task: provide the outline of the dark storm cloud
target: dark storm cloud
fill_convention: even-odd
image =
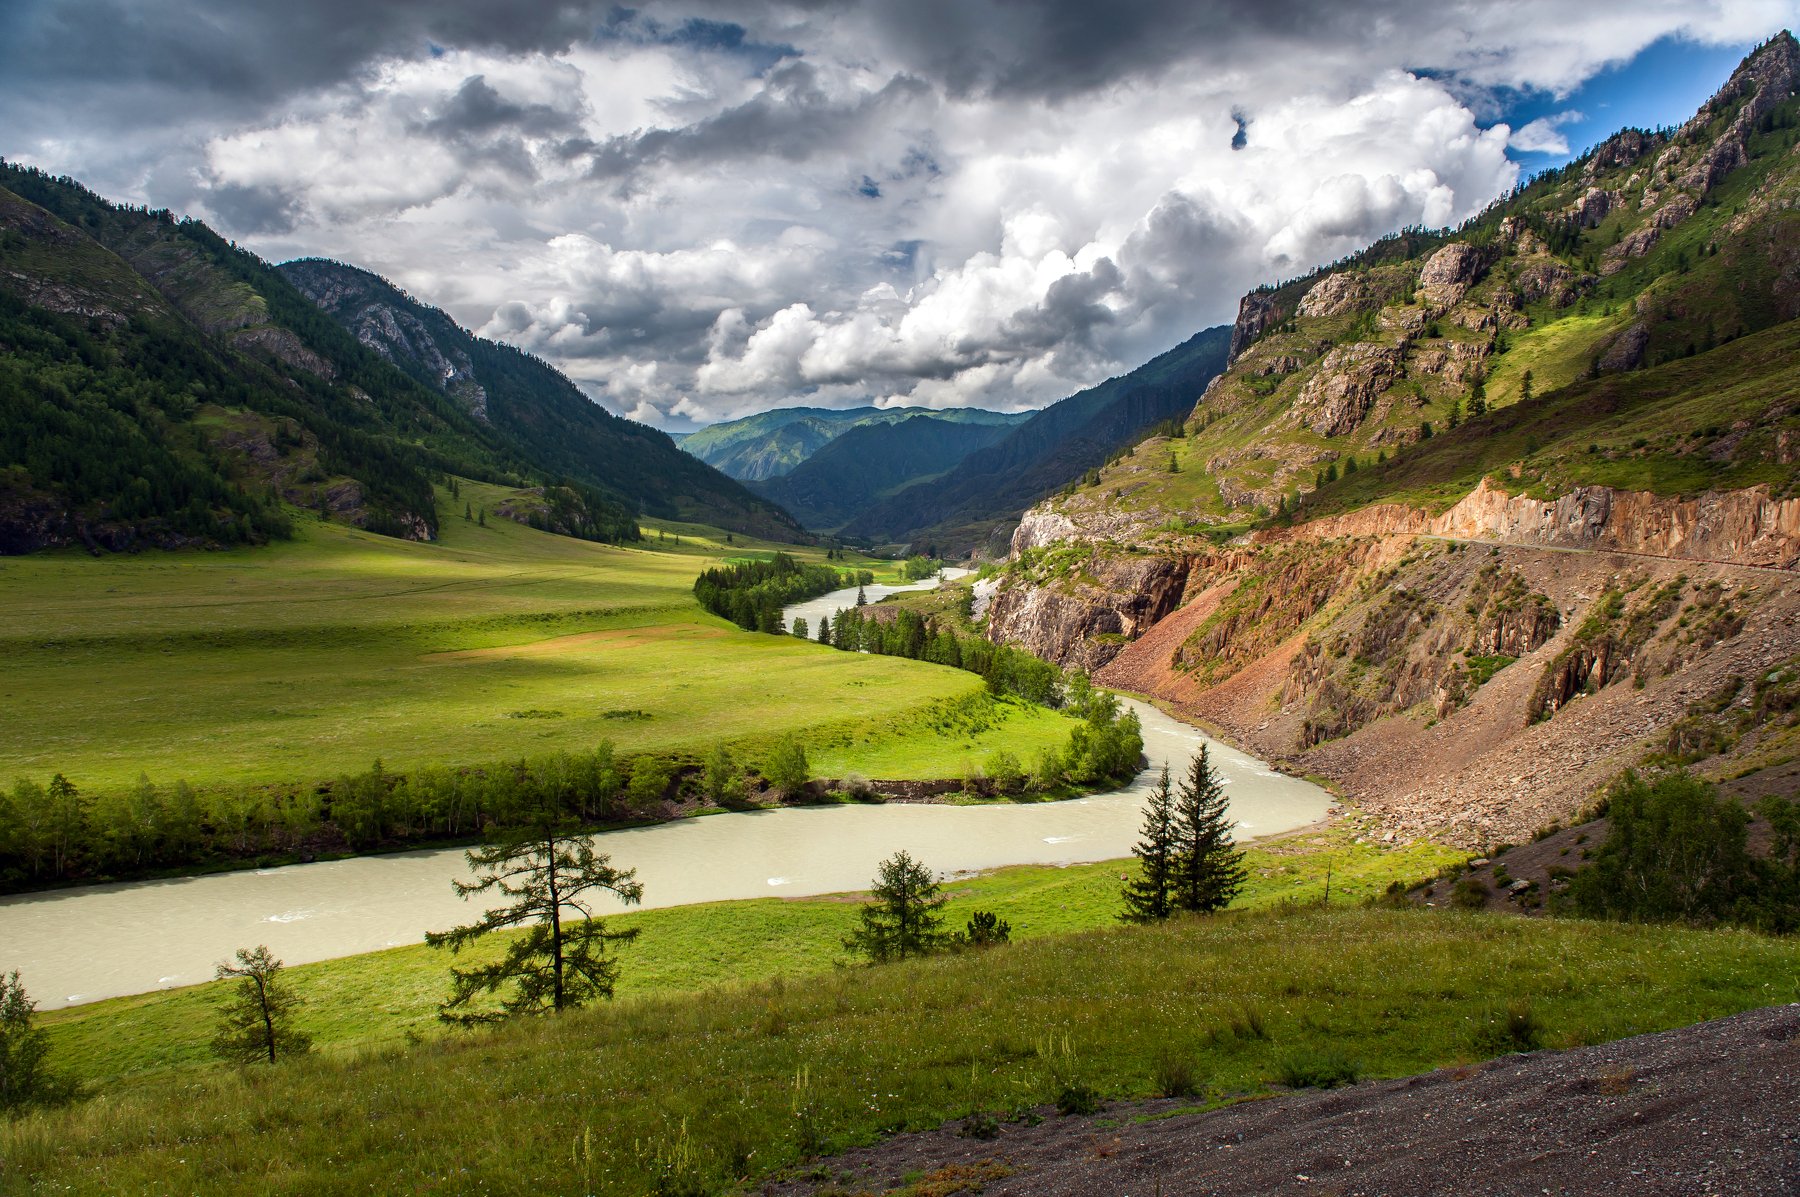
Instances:
[[[579,116],[542,104],[521,104],[504,99],[480,74],[466,80],[448,102],[422,126],[424,131],[452,140],[461,140],[502,130],[537,136],[566,133],[579,128]]]
[[[301,206],[299,197],[280,188],[223,184],[207,189],[206,202],[227,228],[236,234],[285,234],[293,231],[298,222]]]
[[[533,3],[497,3],[489,0],[122,0],[62,0],[58,3],[9,4],[0,20],[0,76],[12,87],[38,79],[65,89],[86,84],[106,91],[169,88],[188,98],[204,94],[245,103],[271,102],[299,91],[331,86],[356,76],[371,61],[392,56],[418,57],[434,46],[486,48],[513,53],[556,50],[593,36],[611,9],[610,3],[573,0]]]
[[[92,108],[124,93],[138,98],[118,110],[124,119],[154,120],[167,108],[192,108],[205,97],[236,106],[233,115],[356,78],[371,62],[392,57],[417,58],[449,48],[516,53],[559,50],[579,42],[649,42],[740,56],[750,74],[760,74],[802,53],[779,35],[804,32],[809,22],[843,31],[861,29],[879,54],[954,95],[990,93],[1060,97],[1160,72],[1177,63],[1209,70],[1225,69],[1251,45],[1360,45],[1403,22],[1416,0],[1354,6],[1322,0],[1216,0],[1204,4],[1167,0],[1120,0],[1104,5],[1068,0],[916,0],[912,3],[726,3],[704,0],[620,9],[607,0],[177,0],[73,0],[20,4],[0,6],[0,76],[10,90],[32,82],[56,84]]]
[[[930,94],[925,82],[906,76],[896,76],[877,91],[842,100],[828,96],[818,85],[818,71],[804,60],[786,63],[769,75],[761,92],[749,101],[679,129],[654,129],[610,140],[593,151],[589,172],[594,178],[620,179],[648,166],[771,157],[795,163],[837,149],[907,103]]]

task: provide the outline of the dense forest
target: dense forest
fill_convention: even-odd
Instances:
[[[745,630],[778,633],[782,631],[781,609],[789,604],[822,595],[836,589],[870,585],[875,577],[869,570],[838,570],[825,564],[804,564],[786,553],[775,553],[771,560],[733,563],[702,572],[694,583],[694,592],[701,605],[710,612],[733,621]]]
[[[384,534],[429,540],[439,525],[432,480],[449,474],[543,494],[538,526],[564,534],[605,541],[637,540],[639,511],[725,517],[773,536],[800,534],[780,512],[676,449],[666,436],[602,412],[545,364],[504,346],[480,342],[481,363],[505,397],[492,424],[372,350],[271,266],[192,219],[110,203],[68,179],[0,161],[0,385],[9,399],[0,413],[0,553],[79,543],[97,549],[262,542],[289,530],[286,503]]]

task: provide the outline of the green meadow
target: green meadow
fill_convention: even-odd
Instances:
[[[1026,939],[1010,946],[877,968],[842,968],[681,993],[642,993],[565,1016],[357,1051],[328,1051],[272,1068],[191,1067],[0,1126],[0,1187],[15,1193],[234,1193],[445,1192],[607,1194],[743,1192],[818,1155],[961,1117],[1054,1117],[1058,1095],[1089,1092],[1104,1100],[1178,1093],[1195,1109],[1270,1092],[1278,1086],[1408,1074],[1539,1046],[1587,1045],[1794,999],[1800,945],[1753,934],[1402,909],[1278,905],[1151,927],[1108,926]],[[815,902],[783,934],[807,938],[829,909]]]
[[[855,895],[746,900],[637,911],[607,918],[608,929],[636,929],[639,937],[621,950],[624,969],[618,989],[620,999],[650,998],[749,981],[824,975],[849,962],[840,941],[855,926]],[[91,1003],[43,1013],[39,1022],[51,1030],[57,1062],[88,1084],[106,1088],[142,1081],[165,1083],[168,1069],[216,1065],[208,1047],[221,986],[201,985]],[[445,995],[450,956],[421,944],[292,967],[288,973],[309,1002],[302,1024],[326,1054],[351,1054],[441,1034],[436,1008]],[[1392,881],[1419,881],[1461,856],[1424,842],[1397,850],[1353,843],[1346,824],[1325,831],[1299,833],[1250,848],[1251,879],[1237,905],[1251,909],[1320,899],[1329,867],[1334,901],[1378,896]],[[1016,940],[1112,926],[1119,911],[1120,876],[1130,862],[1111,861],[1070,867],[1019,866],[946,882],[948,920],[959,928],[974,909],[990,909],[1010,921]]]
[[[828,770],[894,778],[947,776],[1003,745],[1023,756],[1065,740],[1071,721],[1054,713],[1009,704],[976,729],[946,717],[957,701],[981,690],[979,677],[917,662],[841,653],[795,639],[748,634],[700,610],[689,590],[697,571],[724,559],[783,549],[693,525],[647,523],[641,546],[613,547],[545,534],[491,515],[484,525],[461,517],[462,504],[491,509],[505,492],[466,481],[457,500],[440,491],[442,538],[435,544],[403,543],[296,513],[297,538],[265,548],[93,557],[73,551],[0,562],[0,701],[31,716],[0,722],[0,781],[63,773],[86,790],[123,788],[144,773],[161,785],[184,779],[197,787],[305,783],[367,768],[377,758],[398,772],[424,764],[477,764],[613,742],[619,751],[694,755],[723,740],[751,759],[781,734],[798,733]],[[863,560],[844,565],[892,572],[892,563]]]

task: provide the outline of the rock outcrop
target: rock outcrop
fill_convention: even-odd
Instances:
[[[989,635],[998,642],[1018,643],[1039,657],[1092,671],[1104,665],[1121,649],[1179,606],[1187,585],[1190,562],[1184,557],[1108,555],[1083,569],[1084,576],[1056,586],[1017,586],[1001,589],[988,606]]]
[[[1447,310],[1461,300],[1480,273],[1481,256],[1472,246],[1461,242],[1452,242],[1436,251],[1422,267],[1418,281],[1420,293],[1429,305],[1440,312]]]
[[[1316,434],[1328,437],[1344,435],[1359,426],[1381,396],[1404,372],[1404,353],[1401,347],[1369,342],[1357,342],[1333,348],[1322,361],[1317,372],[1301,392],[1297,413]]]
[[[1800,567],[1800,499],[1773,499],[1764,488],[1706,493],[1693,498],[1620,491],[1598,486],[1580,487],[1552,501],[1509,494],[1485,478],[1475,490],[1439,517],[1398,504],[1375,505],[1346,515],[1322,518],[1293,528],[1258,534],[1261,539],[1429,535],[1547,547],[1616,551],[1664,557],[1784,569]]]
[[[1277,308],[1272,292],[1254,291],[1242,297],[1229,343],[1227,358],[1227,366],[1236,361],[1243,351],[1251,345],[1273,321]]]

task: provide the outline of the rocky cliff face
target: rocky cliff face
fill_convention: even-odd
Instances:
[[[1538,828],[1584,809],[1617,773],[1680,742],[1685,759],[1713,776],[1790,758],[1797,747],[1785,714],[1745,716],[1728,736],[1679,734],[1712,693],[1776,672],[1800,650],[1800,578],[1742,567],[1520,546],[1476,547],[1400,536],[1291,541],[1186,561],[1188,602],[1129,645],[1118,646],[1094,676],[1103,685],[1149,694],[1287,769],[1330,777],[1358,807],[1379,817],[1396,837],[1427,835],[1476,849],[1527,838]],[[1032,615],[1071,600],[1015,597],[995,633],[1028,626]],[[1105,598],[1090,589],[1081,595],[1087,622],[1104,621]]]
[[[447,338],[439,338],[415,312],[386,301],[370,277],[347,271],[330,269],[323,263],[301,261],[283,265],[282,272],[307,297],[340,320],[361,343],[394,364],[423,373],[438,388],[459,401],[478,420],[489,423],[488,394],[477,379],[469,355]]]
[[[1044,659],[1092,671],[1105,664],[1125,646],[1178,607],[1186,589],[1191,562],[1184,558],[1104,554],[1078,562],[1051,562],[1036,574],[1043,584],[1012,585],[996,593],[986,608],[992,637],[997,642],[1015,642]]]
[[[1800,566],[1800,498],[1773,499],[1765,488],[1707,493],[1690,498],[1585,486],[1551,501],[1508,494],[1485,478],[1477,488],[1442,515],[1434,517],[1419,509],[1393,504],[1376,505],[1351,514],[1312,521],[1287,530],[1258,534],[1263,540],[1326,539],[1347,536],[1427,535],[1545,547],[1616,551],[1679,559],[1787,569]]]

